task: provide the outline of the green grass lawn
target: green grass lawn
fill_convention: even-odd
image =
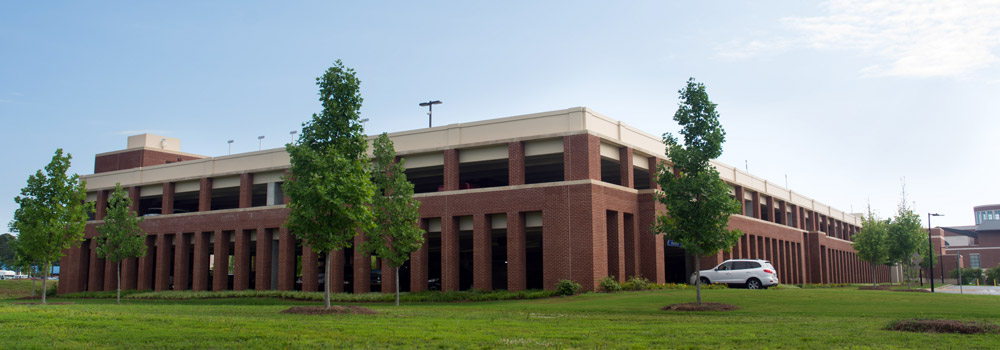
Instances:
[[[736,289],[703,291],[704,301],[736,304],[742,309],[734,312],[665,312],[658,309],[666,304],[694,301],[694,291],[672,290],[583,295],[536,300],[452,303],[415,303],[397,307],[381,303],[358,304],[380,312],[376,315],[333,315],[315,316],[278,314],[292,305],[321,305],[315,302],[299,302],[265,298],[168,301],[160,300],[127,300],[125,305],[115,305],[113,300],[71,299],[52,298],[52,302],[73,302],[73,305],[14,305],[15,300],[0,300],[0,348],[360,348],[705,348],[709,349],[750,348],[821,348],[890,349],[937,348],[994,349],[1000,346],[1000,335],[915,334],[882,330],[892,321],[903,318],[942,318],[1000,323],[1000,297],[880,291],[859,291],[854,287],[815,289],[788,289],[755,291]]]

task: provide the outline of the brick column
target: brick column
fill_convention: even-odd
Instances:
[[[60,266],[65,268],[61,268],[61,274],[66,274],[66,278],[62,280],[64,282],[57,285],[57,292],[60,294],[72,293],[77,291],[72,290],[73,286],[72,279],[75,277],[69,274],[70,271],[75,264],[73,262],[73,248],[65,249],[63,251],[64,256],[60,258]]]
[[[229,290],[228,278],[229,247],[229,235],[227,232],[220,230],[216,230],[214,238],[214,265],[212,282],[214,291]]]
[[[655,157],[648,157],[647,159],[650,176],[649,177],[650,184],[649,185],[650,189],[659,189],[659,185],[657,181],[657,178],[659,159]]]
[[[371,283],[370,279],[371,267],[371,255],[363,252],[360,248],[366,240],[363,234],[360,233],[354,237],[354,276],[353,281],[355,294],[362,293],[367,293],[371,291]]]
[[[638,204],[637,224],[636,233],[639,248],[638,251],[640,263],[639,270],[642,276],[656,283],[665,283],[664,239],[662,234],[654,234],[652,229],[655,219],[657,204],[652,194],[640,194]]]
[[[153,274],[155,266],[155,261],[152,253],[156,247],[155,245],[156,235],[148,235],[145,237],[146,241],[146,254],[144,257],[140,257],[138,263],[138,284],[137,289],[142,290],[150,290],[154,289],[153,278]]]
[[[625,240],[624,233],[621,226],[621,216],[619,212],[609,211],[606,214],[606,244],[607,264],[608,267],[607,276],[614,276],[620,282],[625,282]]]
[[[751,201],[753,206],[752,210],[753,216],[754,218],[761,219],[762,218],[761,214],[760,201],[760,196],[759,192],[752,192],[751,195]]]
[[[285,226],[280,226],[279,231],[278,273],[278,284],[277,289],[282,290],[294,290],[295,277],[296,271],[295,251],[296,245],[295,239]]]
[[[90,255],[89,259],[90,263],[89,279],[88,284],[88,291],[104,291],[105,266],[105,259],[102,259],[97,256],[97,249],[98,245],[97,239],[90,239]]]
[[[122,270],[122,290],[138,290],[138,269],[139,259],[135,258],[128,258],[123,261]]]
[[[508,290],[514,292],[526,289],[526,253],[525,230],[524,216],[520,212],[507,212],[507,262]]]
[[[767,216],[768,220],[765,220],[773,223],[777,223],[778,221],[775,215],[774,204],[774,200],[772,196],[765,196],[765,204],[767,212]]]
[[[157,235],[157,246],[156,244],[157,253],[156,257],[155,290],[158,291],[170,290],[170,275],[172,268],[170,264],[171,259],[172,235],[164,234]]]
[[[473,289],[488,291],[493,289],[492,282],[492,219],[491,215],[477,214],[473,216]],[[383,278],[383,284],[385,283]]]
[[[182,232],[177,232],[174,242],[174,250],[175,254],[174,261],[174,290],[187,290],[190,288],[189,283],[189,278],[190,262],[189,258],[191,254],[190,245],[191,247],[191,235],[187,235]]]
[[[396,268],[389,266],[385,259],[379,259],[380,265],[381,276],[381,280],[380,291],[383,293],[395,293],[396,288],[395,281],[396,272]]]
[[[509,183],[512,186],[525,184],[525,160],[524,145],[522,141],[508,142],[508,161]]]
[[[779,222],[786,226],[791,226],[791,224],[788,219],[789,219],[789,215],[787,209],[786,202],[779,200],[777,204],[778,208],[777,212],[780,212],[780,218],[775,222]]]
[[[251,239],[249,230],[238,229],[233,233],[235,234],[234,251],[234,272],[233,290],[245,290],[249,289],[249,282],[251,270]]]
[[[252,206],[253,175],[250,173],[241,173],[240,176],[239,199],[239,208],[248,208]]]
[[[204,291],[209,289],[208,283],[209,269],[209,259],[210,232],[198,231],[194,233],[194,246],[192,290],[197,291]]]
[[[132,200],[132,204],[130,210],[138,215],[139,207],[139,201],[141,194],[140,192],[141,188],[136,186],[132,186],[127,188],[129,198]]]
[[[442,291],[452,291],[459,290],[459,238],[458,217],[450,216],[444,216],[441,221],[441,235],[442,247],[441,251],[442,279]]]
[[[588,179],[601,180],[600,149],[600,139],[596,136],[588,134],[578,134],[564,137],[564,177],[566,181]]]
[[[272,275],[272,251],[273,237],[272,233],[262,226],[258,226],[256,230],[256,253],[254,261],[255,263],[255,290],[268,290],[272,289],[271,283]]]
[[[118,263],[112,262],[104,259],[104,273],[103,290],[106,291],[116,290],[118,287],[118,280],[117,280],[119,272],[118,269]],[[124,280],[123,278],[121,287],[124,289]],[[124,275],[121,276],[124,278]]]
[[[633,150],[629,147],[623,146],[619,148],[619,164],[621,181],[621,185],[630,188],[635,188],[633,181],[634,179],[633,174],[634,170],[633,165]]]
[[[174,206],[175,182],[165,182],[162,186],[162,193],[161,214],[166,215],[173,214]]]
[[[426,232],[428,228],[427,218],[420,218],[420,224],[421,228],[424,232],[424,242],[420,248],[411,254],[410,267],[411,279],[410,292],[417,292],[427,290],[428,271],[428,260],[429,256],[428,247],[428,236]]]
[[[326,279],[331,284],[330,293],[340,293],[344,292],[344,280],[345,258],[344,249],[340,249],[338,250],[333,250],[329,252],[331,265],[330,274]]]
[[[213,182],[212,178],[200,178],[199,203],[199,211],[210,211],[211,209],[212,184]]]
[[[443,181],[444,191],[458,190],[460,185],[459,183],[460,179],[459,174],[459,164],[458,149],[448,149],[443,152],[444,163],[443,168],[444,183]]]
[[[95,204],[95,220],[103,220],[106,215],[108,202],[108,198],[109,192],[106,190],[102,190],[97,192],[97,198]]]
[[[311,245],[303,244],[301,258],[302,267],[301,271],[302,275],[302,291],[307,292],[314,292],[318,291],[318,254],[312,250]]]
[[[744,205],[745,207],[744,198],[744,188],[741,186],[733,186],[734,188],[734,195],[735,199],[739,202],[740,208],[739,214],[741,215],[745,215],[745,210]]]

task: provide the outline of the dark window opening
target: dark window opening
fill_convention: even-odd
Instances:
[[[526,253],[525,257],[526,265],[526,289],[544,289],[543,270],[543,254],[542,227],[527,227],[525,230],[525,237]]]
[[[158,195],[154,196],[140,197],[139,202],[139,210],[137,214],[139,216],[145,216],[160,215],[162,212],[162,196]]]
[[[779,208],[775,208],[774,211],[774,213],[775,223],[780,224],[784,224],[782,216],[780,211]]]
[[[95,204],[94,211],[92,211],[88,212],[88,219],[86,220],[95,220],[96,218],[96,207],[97,205],[95,201]]]
[[[474,272],[473,263],[473,230],[461,230],[458,232],[459,236],[459,290],[468,290],[472,289]]]
[[[619,241],[618,212],[610,210],[606,212],[606,226],[607,272],[608,276],[612,276],[619,281],[624,281],[625,276],[623,274],[619,269],[619,263],[623,257],[619,253],[619,248],[624,242]]]
[[[409,292],[411,287],[410,279],[411,280],[410,260],[406,260],[397,270],[399,292]]]
[[[268,184],[257,184],[252,186],[251,205],[252,207],[265,206],[267,205],[267,188]]]
[[[282,191],[283,182],[276,182],[274,188],[273,199],[269,205],[278,205],[285,204],[284,202],[283,189]]]
[[[354,293],[354,285],[353,281],[354,273],[354,251],[353,247],[343,248],[343,253],[345,261],[343,265],[344,269],[343,273],[344,279],[343,283],[344,283],[343,289],[345,293]]]
[[[441,232],[427,232],[428,262],[428,268],[427,272],[428,276],[428,290],[437,291],[442,290],[441,249]]]
[[[382,260],[372,255],[371,260],[371,265],[372,267],[369,272],[369,291],[373,292],[377,292],[381,291],[381,287],[382,283],[381,279],[382,277],[381,268],[382,264]]]
[[[769,221],[769,217],[767,208],[765,204],[761,204],[760,207],[761,216],[760,219],[767,221]]]
[[[482,188],[506,186],[509,184],[509,176],[508,172],[509,162],[506,158],[505,159],[493,160],[465,163],[459,164],[459,177],[460,189]]]
[[[564,155],[561,153],[543,155],[529,156],[525,158],[525,184],[530,184],[562,181],[565,179],[564,172]]]
[[[601,157],[601,181],[609,183],[619,185],[621,185],[621,169],[619,163],[619,161],[607,158]]]
[[[744,200],[744,215],[749,217],[753,217],[753,205],[752,200]]]
[[[166,265],[167,267],[166,272],[168,276],[167,281],[167,285],[165,286],[165,290],[174,290],[174,275],[175,269],[173,268],[177,262],[175,261],[176,255],[174,251],[175,246],[174,242],[177,242],[178,237],[177,239],[176,235],[169,235],[168,234],[164,251],[167,260]],[[174,236],[172,241],[170,238]]]
[[[174,193],[174,208],[173,213],[178,214],[182,213],[195,212],[199,211],[199,191],[195,191],[191,192]]]
[[[648,170],[636,167],[633,167],[633,187],[639,190],[646,189],[650,189],[650,173]]]
[[[506,229],[493,229],[491,242],[492,258],[491,271],[492,269],[492,286],[494,290],[505,290],[508,288],[507,271],[507,244]]]
[[[444,182],[443,166],[430,166],[432,167],[409,168],[405,170],[405,174],[409,182],[413,183],[414,187],[414,193],[424,193],[437,192]]]
[[[239,207],[239,187],[230,187],[228,188],[216,188],[212,190],[211,201],[211,210],[215,210],[234,209]]]

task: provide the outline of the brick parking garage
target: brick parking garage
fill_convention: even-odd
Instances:
[[[390,134],[400,157],[406,159],[407,175],[420,202],[421,227],[427,231],[425,243],[400,270],[401,291],[439,290],[552,289],[561,278],[577,281],[586,290],[596,290],[600,279],[611,274],[620,280],[639,275],[657,283],[684,283],[694,266],[691,256],[650,230],[660,206],[654,199],[656,165],[667,164],[660,139],[585,108],[571,109],[401,132]],[[320,290],[328,277],[334,292],[394,291],[395,276],[378,259],[350,248],[332,252],[332,275],[323,277],[325,254],[315,254],[282,226],[287,215],[281,190],[282,178],[290,163],[283,148],[211,158],[180,152],[180,140],[146,134],[130,137],[126,150],[97,154],[95,174],[83,176],[97,211],[87,225],[83,246],[67,250],[63,260],[59,293],[114,290],[114,267],[95,256],[97,228],[105,214],[109,192],[117,182],[128,189],[147,236],[147,256],[123,261],[123,289],[182,290]],[[732,251],[701,259],[704,268],[730,258],[751,258],[772,260],[783,283],[850,283],[871,281],[872,267],[857,259],[849,239],[859,229],[860,219],[716,161],[720,176],[732,186],[732,195],[743,203],[743,214],[731,216],[730,225],[746,233]],[[888,268],[879,267],[880,280],[888,280]]]

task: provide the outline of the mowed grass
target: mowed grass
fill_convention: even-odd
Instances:
[[[667,312],[658,310],[667,304],[694,301],[694,291],[671,290],[582,295],[535,300],[451,303],[413,303],[398,307],[381,303],[356,304],[375,310],[378,315],[290,315],[278,313],[294,305],[321,305],[315,302],[301,302],[272,299],[215,299],[178,301],[130,300],[120,307],[111,300],[67,299],[52,298],[53,302],[73,302],[73,305],[14,305],[15,300],[0,301],[0,348],[379,348],[672,348],[741,349],[754,348],[815,349],[838,348],[871,349],[957,348],[970,349],[994,349],[1000,346],[1000,335],[915,334],[883,330],[892,321],[904,318],[923,318],[969,320],[997,323],[1000,316],[1000,298],[988,296],[872,291],[859,291],[854,287],[820,289],[788,289],[755,291],[736,289],[703,291],[704,301],[735,304],[742,308],[734,312]]]

